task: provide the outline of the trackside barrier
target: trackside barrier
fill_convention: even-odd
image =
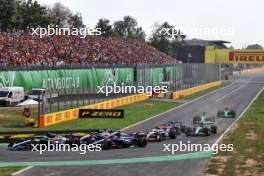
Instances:
[[[145,92],[144,94],[140,94],[132,95],[124,97],[106,101],[90,105],[84,106],[77,108],[61,111],[47,114],[41,115],[38,119],[38,126],[40,127],[44,127],[52,125],[71,120],[75,120],[79,118],[79,109],[110,109],[134,103],[145,100],[149,98]]]
[[[241,74],[250,73],[255,73],[264,71],[264,68],[262,67],[260,68],[254,68],[246,69],[241,71]]]
[[[205,84],[204,84],[194,87],[178,91],[174,92],[173,91],[173,95],[172,98],[175,99],[181,98],[188,95],[199,92],[200,91],[201,91],[214,87],[219,86],[221,85],[221,81],[216,81],[214,82],[209,83]]]

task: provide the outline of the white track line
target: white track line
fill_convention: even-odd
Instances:
[[[33,168],[33,166],[29,166],[27,167],[22,169],[16,172],[11,174],[11,176],[15,176],[24,172],[28,170]]]
[[[252,100],[249,104],[243,111],[237,119],[228,127],[222,135],[218,138],[214,144],[218,144],[219,142],[229,130],[233,127],[236,122],[237,124],[237,122],[245,113],[248,109],[258,97],[262,92],[264,90],[264,86]]]
[[[234,84],[236,83],[234,82],[232,83],[231,84],[215,90],[204,95],[199,97],[187,102],[180,105],[174,108],[168,110],[156,115],[151,117],[139,122],[133,124],[126,127],[120,130],[123,131],[133,127],[145,122],[155,118],[169,112],[180,108],[186,105],[199,100],[214,93],[227,88],[233,85]]]
[[[222,100],[233,93],[246,86],[253,78],[252,76],[252,78],[246,81],[245,84],[244,84],[241,86],[233,90],[227,94],[221,97],[214,102],[218,102]]]

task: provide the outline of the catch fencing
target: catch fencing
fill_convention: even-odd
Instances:
[[[177,91],[220,80],[220,64],[195,64],[188,64],[160,65],[148,65],[144,64],[128,67],[122,67],[100,68],[97,70],[96,68],[82,69],[82,75],[86,75],[78,78],[81,85],[76,87],[72,86],[53,86],[47,87],[48,91],[45,95],[40,95],[43,103],[39,105],[39,114],[44,114],[85,106],[118,98],[130,95],[129,93],[118,93],[120,94],[111,93],[107,96],[103,93],[98,93],[99,90],[97,86],[113,86],[114,84],[128,86],[144,86],[142,87],[152,86],[167,85],[169,92]],[[85,72],[95,73],[93,75],[87,74]],[[75,72],[74,69],[69,72]],[[62,70],[54,70],[60,72]]]

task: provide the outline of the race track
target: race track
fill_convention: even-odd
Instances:
[[[238,80],[229,85],[192,102],[175,109],[145,122],[125,130],[125,132],[134,132],[138,130],[148,130],[156,126],[171,120],[182,121],[188,125],[192,125],[192,116],[205,112],[211,115],[215,115],[218,110],[228,106],[235,109],[238,117],[254,98],[262,89],[264,85],[264,73],[245,74]],[[91,176],[166,176],[192,176],[201,175],[208,161],[208,157],[202,159],[195,159],[175,161],[167,161],[151,163],[110,164],[106,165],[80,166],[56,166],[34,167],[18,175],[21,176],[34,176],[38,175],[45,176],[66,175]],[[174,140],[166,140],[159,143],[157,142],[149,143],[146,148],[138,148],[120,149],[97,152],[89,152],[84,155],[74,152],[47,152],[41,155],[35,152],[15,151],[9,151],[6,149],[0,148],[0,162],[9,162],[28,161],[32,162],[37,161],[72,161],[87,160],[116,159],[131,158],[155,156],[170,155],[170,152],[163,152],[163,144],[173,143],[179,143],[180,139],[184,143],[190,142],[197,144],[213,144],[232,123],[236,119],[229,119],[217,118],[216,125],[218,128],[218,134],[207,137],[187,137],[184,135],[179,136]]]

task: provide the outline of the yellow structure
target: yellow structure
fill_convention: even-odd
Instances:
[[[181,90],[174,92],[173,93],[173,99],[176,99],[181,98],[188,95],[199,92],[200,91],[201,91],[214,87],[219,86],[221,85],[221,81],[216,81],[214,82],[209,83],[205,84],[204,84],[194,87],[182,90]]]
[[[244,50],[224,49],[216,49],[212,46],[206,46],[205,53],[205,63],[215,63],[234,64],[264,64],[264,50]]]

